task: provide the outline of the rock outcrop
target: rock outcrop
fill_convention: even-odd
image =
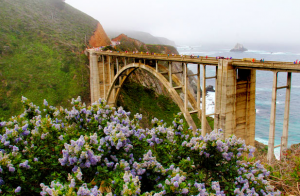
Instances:
[[[206,88],[206,92],[215,92],[215,90],[213,86],[212,85],[208,85]]]
[[[237,43],[234,48],[229,51],[232,52],[243,52],[249,50],[245,48],[244,48],[242,44]]]
[[[91,37],[89,41],[89,45],[93,47],[97,47],[111,45],[111,42],[104,30],[101,24],[99,23],[98,22],[97,26],[96,30],[95,30],[93,35]]]

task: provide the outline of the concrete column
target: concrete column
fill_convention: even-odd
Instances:
[[[222,82],[221,86],[222,90],[221,94],[221,104],[220,121],[221,127],[224,131],[224,137],[226,138],[231,136],[236,128],[236,113],[235,115],[236,109],[236,69],[231,65],[231,61],[226,60],[222,60],[223,62],[222,67],[223,65],[222,72]]]
[[[103,87],[103,98],[106,99],[106,75],[105,70],[106,72],[105,67],[106,66],[105,63],[104,57],[105,59],[104,55],[102,56],[103,60],[103,64],[102,62],[103,66],[103,74],[102,72],[103,78],[103,85],[102,83]]]
[[[184,68],[185,64],[183,62],[182,65],[182,86],[183,86],[185,81]]]
[[[116,57],[116,63],[117,75],[119,71],[119,68],[118,57]]]
[[[200,80],[200,64],[197,64],[197,105],[195,109],[196,110],[198,110],[198,117],[199,119],[203,116],[200,114],[201,109],[200,111],[200,99],[201,95]]]
[[[244,139],[247,145],[255,146],[255,115],[256,117],[255,108],[255,87],[256,77],[255,70],[243,69],[237,69],[236,96],[236,129],[234,132],[237,137]]]
[[[97,101],[100,97],[100,89],[99,78],[98,61],[98,55],[92,52],[90,52],[90,81],[91,99],[91,103],[93,103]]]
[[[112,70],[111,66],[112,68],[111,63],[111,58],[109,55],[108,57],[109,61],[108,59],[109,62],[108,67],[109,65],[108,69],[109,75],[109,87],[111,85],[112,81],[112,73],[111,70]]]
[[[217,68],[218,69],[216,81],[216,85],[215,100],[215,113],[214,124],[214,128],[215,130],[222,129],[222,130],[226,127],[222,127],[221,124],[221,105],[222,89],[223,71],[223,60],[219,59],[218,65]]]
[[[168,62],[169,70],[169,79],[170,87],[173,87],[172,80],[172,63]]]
[[[236,126],[236,70],[231,64],[231,60],[220,59],[219,61],[217,75],[216,99],[215,110],[215,129],[222,129],[224,133],[224,138],[230,137],[235,132]]]
[[[113,84],[113,81],[115,74],[115,64],[113,63],[110,67],[111,71],[110,78],[110,86],[114,85]],[[116,101],[115,100],[116,88],[114,88],[112,92],[111,99],[112,102]],[[116,65],[117,67],[118,65],[116,63]],[[117,62],[117,60],[115,61]]]
[[[185,112],[188,112],[188,83],[189,81],[187,71],[187,65],[185,62],[184,67],[184,76],[183,74],[184,82],[184,106]]]
[[[216,72],[215,87],[215,102],[214,100],[215,104],[215,108],[214,113],[215,113],[214,117],[214,130],[218,130],[219,129],[218,126],[218,121],[216,120],[215,119],[218,119],[217,109],[216,105],[217,101],[216,95],[217,97],[218,91],[218,66],[216,66]]]
[[[289,118],[290,100],[291,84],[291,80],[292,74],[293,73],[289,72],[287,74],[287,86],[286,91],[285,108],[284,116],[283,131],[282,138],[281,153],[281,155],[283,151],[287,149],[288,141],[288,134]]]
[[[207,134],[206,121],[206,65],[202,65],[203,69],[202,76],[202,121],[201,119],[202,136],[205,136]]]
[[[269,134],[268,147],[268,151],[267,158],[270,165],[273,161],[274,155],[274,148],[275,132],[275,128],[276,112],[276,108],[277,90],[277,86],[278,72],[274,71],[273,78],[272,96],[271,110],[270,123]]]
[[[247,116],[246,121],[247,119],[246,128],[247,126],[246,137],[247,139],[245,140],[247,145],[255,146],[255,138],[256,112],[255,99],[256,101],[256,70],[252,69],[250,73],[250,78],[248,84],[248,88],[247,95],[248,99],[247,106]]]

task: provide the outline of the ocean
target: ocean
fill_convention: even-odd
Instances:
[[[245,52],[240,53],[230,52],[231,48],[225,47],[189,46],[179,46],[177,49],[179,53],[184,55],[207,56],[211,57],[222,56],[226,58],[229,57],[242,59],[243,58],[250,58],[263,59],[266,61],[278,61],[293,62],[300,59],[300,50],[291,50],[285,49],[280,50],[279,46],[277,50],[271,47],[267,49],[266,48],[252,46],[252,48]],[[256,71],[256,115],[255,138],[258,141],[267,145],[268,143],[269,129],[271,106],[271,101],[273,77],[273,73],[270,71]],[[289,145],[293,144],[300,143],[300,73],[292,73],[292,81],[291,94],[290,107],[288,143]],[[285,89],[280,89],[277,93],[276,116],[275,145],[281,144],[281,139],[283,128],[283,124],[285,101]],[[206,97],[207,103],[206,110],[207,108],[207,113],[214,113],[214,93],[210,91]],[[278,74],[278,86],[286,86],[287,74],[283,72]],[[215,76],[215,66],[207,66],[207,76]],[[197,71],[196,65],[189,64],[187,68],[191,69],[195,74]],[[209,85],[215,86],[215,80],[211,79],[206,81],[208,86]],[[279,157],[280,148],[276,148],[274,151],[277,158]]]

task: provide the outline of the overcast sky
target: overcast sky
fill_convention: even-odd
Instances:
[[[155,36],[165,37],[174,41],[178,44],[203,43],[209,43],[213,42],[224,43],[286,43],[300,46],[300,0],[146,0],[66,0],[67,3],[93,17],[99,21],[105,29],[127,29],[147,32]]]

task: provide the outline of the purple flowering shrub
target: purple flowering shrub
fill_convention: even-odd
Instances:
[[[168,127],[163,122],[156,119],[152,119],[153,129],[144,129],[139,126],[140,114],[136,114],[133,120],[129,118],[129,112],[124,111],[122,107],[114,108],[107,105],[105,100],[101,99],[87,108],[80,99],[72,100],[73,106],[71,110],[49,106],[45,100],[43,110],[29,102],[26,98],[22,98],[25,110],[21,115],[12,118],[6,122],[0,122],[0,192],[9,195],[17,194],[28,195],[154,195],[274,195],[280,195],[280,191],[276,193],[267,180],[269,173],[259,162],[255,163],[244,161],[243,157],[247,152],[251,157],[255,148],[245,146],[245,142],[233,136],[224,140],[222,130],[215,131],[203,137],[199,129],[195,133],[185,125],[179,113],[175,118],[172,125]]]

